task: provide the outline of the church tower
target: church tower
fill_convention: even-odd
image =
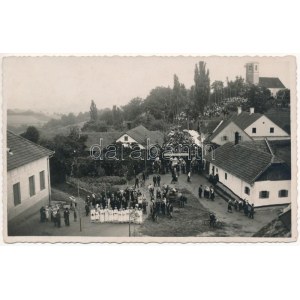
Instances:
[[[246,69],[246,83],[253,84],[257,85],[259,82],[259,63],[255,62],[250,62],[245,65]]]

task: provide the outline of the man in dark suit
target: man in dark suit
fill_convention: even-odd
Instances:
[[[200,198],[202,198],[203,189],[201,184],[198,191],[199,197]]]

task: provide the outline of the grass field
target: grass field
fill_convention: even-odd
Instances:
[[[180,208],[176,205],[174,208],[173,217],[174,218],[170,219],[166,216],[160,215],[157,223],[152,221],[151,217],[148,217],[144,222],[137,230],[136,235],[139,236],[170,237],[181,237],[202,236],[205,231],[205,236],[223,236],[223,229],[211,228],[207,225],[203,225],[203,221],[209,219],[209,211],[203,207],[197,198],[186,189],[182,189],[181,191],[183,195],[187,197],[188,201],[184,208]]]

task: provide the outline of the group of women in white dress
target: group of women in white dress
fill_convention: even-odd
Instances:
[[[143,213],[141,209],[137,207],[133,209],[128,209],[130,208],[124,209],[116,209],[118,208],[112,209],[108,209],[107,207],[103,209],[102,207],[97,207],[93,209],[91,209],[90,214],[91,222],[98,223],[129,223],[141,224],[143,221]]]

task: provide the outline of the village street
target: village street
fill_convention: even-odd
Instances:
[[[43,223],[39,222],[40,217],[38,212],[32,215],[18,225],[10,228],[9,235],[32,236],[95,236],[112,237],[129,236],[129,230],[131,235],[134,236],[140,225],[131,225],[129,229],[129,224],[95,223],[91,223],[90,218],[85,216],[84,209],[84,200],[82,199],[78,205],[81,217],[81,232],[80,229],[80,220],[79,215],[75,223],[73,216],[73,212],[71,212],[70,219],[70,226],[65,226],[62,218],[62,223],[61,228],[54,227],[54,224],[49,222]],[[197,236],[251,236],[275,218],[282,207],[266,207],[256,209],[254,221],[243,215],[243,213],[234,211],[231,213],[227,213],[227,202],[217,194],[214,201],[204,198],[199,199],[200,204],[208,211],[214,212],[219,220],[223,221],[226,225],[224,229],[219,232],[212,231],[209,227],[204,231]],[[192,175],[192,179],[189,184],[185,174],[180,174],[178,183],[171,185],[179,189],[185,189],[189,191],[198,198],[198,188],[200,184],[205,185],[210,185],[204,176],[196,175]],[[152,180],[151,174],[144,187],[139,189],[146,195],[148,203],[150,201],[147,186]],[[171,174],[161,175],[161,185],[165,183],[170,185],[171,178]],[[199,219],[204,217],[199,214]],[[187,206],[190,204],[188,200]]]

